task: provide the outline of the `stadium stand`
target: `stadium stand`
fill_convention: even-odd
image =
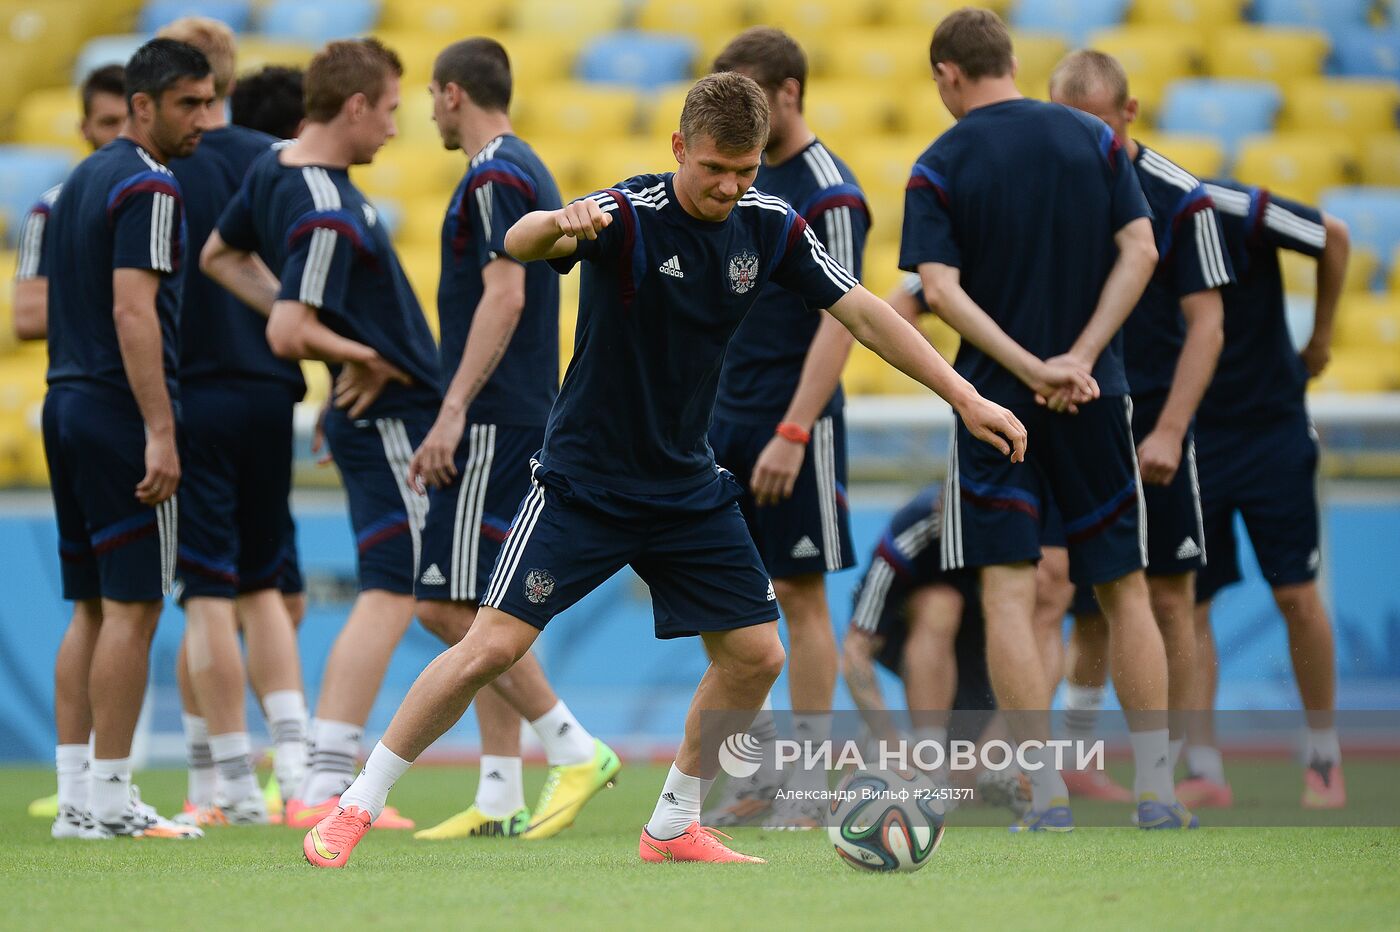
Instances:
[[[378,17],[378,0],[337,0],[332,4],[323,3],[318,0],[273,0],[261,9],[258,29],[268,37],[318,46],[333,39],[351,37],[364,34],[374,26]]]
[[[579,77],[585,81],[608,84],[632,85],[642,89],[686,79],[692,71],[699,45],[693,40],[683,36],[662,35],[633,31],[607,34],[589,42],[582,51],[577,66]]]
[[[250,0],[151,0],[142,7],[138,22],[140,32],[153,33],[169,23],[186,16],[204,16],[225,22],[236,32],[245,32],[251,24],[253,4]]]
[[[1159,128],[1167,132],[1206,135],[1217,138],[1227,151],[1233,152],[1244,137],[1271,131],[1282,104],[1282,97],[1278,88],[1269,82],[1200,78],[1174,82],[1168,86],[1159,121]]]
[[[1082,0],[1078,2],[1065,2],[1061,0],[1017,0],[1011,11],[1010,25],[1020,30],[1055,33],[1060,34],[1073,45],[1083,44],[1091,33],[1123,22],[1129,4],[1128,0]]]

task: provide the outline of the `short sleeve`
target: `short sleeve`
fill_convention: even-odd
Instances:
[[[1182,206],[1172,219],[1173,245],[1169,256],[1171,288],[1178,297],[1222,287],[1234,281],[1233,269],[1226,249],[1218,215],[1203,185],[1186,195]]]
[[[1125,148],[1106,124],[1101,124],[1099,146],[1108,164],[1110,179],[1112,229],[1115,233],[1136,220],[1153,216],[1135,169]]]
[[[15,280],[27,280],[47,276],[45,256],[46,233],[52,207],[47,202],[41,201],[31,208],[26,215],[21,228],[15,275]]]
[[[1275,195],[1271,192],[1264,192],[1262,198],[1262,214],[1258,220],[1263,238],[1272,246],[1291,250],[1313,257],[1320,256],[1326,244],[1326,233],[1321,212],[1315,208]]]
[[[533,180],[521,168],[504,159],[491,159],[472,169],[467,181],[463,205],[471,220],[479,264],[483,266],[500,257],[509,257],[505,247],[505,234],[518,220],[535,208],[536,190]]]
[[[217,223],[217,229],[221,239],[232,248],[245,251],[255,251],[259,246],[253,212],[250,179],[246,179],[225,208]]]
[[[860,189],[855,184],[843,183],[822,190],[801,213],[817,234],[829,255],[856,279],[861,278],[864,250],[871,219],[869,207]]]
[[[833,259],[806,221],[789,207],[783,230],[782,253],[770,277],[774,282],[801,296],[809,308],[818,310],[831,307],[860,283],[851,274]]]
[[[567,274],[578,262],[585,261],[601,264],[609,263],[630,252],[631,246],[635,241],[637,220],[636,212],[626,193],[617,189],[604,189],[586,196],[613,218],[608,226],[601,230],[595,240],[579,239],[575,251],[571,255],[548,260],[551,267],[561,274]]]
[[[921,264],[934,263],[960,268],[963,261],[953,226],[951,191],[945,174],[940,171],[935,158],[928,156],[915,163],[906,187],[899,265],[903,271],[916,272]]]
[[[310,212],[294,222],[287,236],[287,252],[282,271],[279,300],[298,301],[313,308],[345,312],[351,268],[357,251],[366,251],[365,235],[351,213],[339,208]]]
[[[149,270],[164,274],[172,274],[177,270],[183,249],[184,225],[181,195],[178,183],[171,174],[153,171],[145,171],[127,178],[113,188],[108,197],[107,212],[113,231],[113,268],[129,268]]]

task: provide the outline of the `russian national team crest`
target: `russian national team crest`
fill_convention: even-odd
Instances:
[[[734,293],[740,295],[746,294],[757,285],[759,274],[759,258],[755,253],[745,250],[730,257],[727,270],[730,290]]]
[[[524,585],[526,598],[533,604],[543,604],[554,591],[556,583],[555,579],[549,572],[539,569],[531,569],[527,574]]]

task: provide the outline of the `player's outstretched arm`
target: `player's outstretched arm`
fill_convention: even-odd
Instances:
[[[460,363],[449,385],[435,423],[414,455],[409,470],[410,484],[421,491],[424,483],[436,487],[449,486],[456,476],[455,453],[465,429],[467,410],[498,367],[520,321],[525,305],[525,269],[511,258],[496,258],[482,268],[483,293],[475,311]]]
[[[15,280],[12,295],[13,325],[16,337],[22,341],[45,339],[47,335],[47,278],[38,276]]]
[[[1013,340],[962,288],[959,268],[937,263],[923,263],[918,270],[924,289],[924,298],[930,308],[964,338],[989,355],[1035,393],[1038,399],[1062,398],[1066,401],[1055,410],[1075,410],[1075,405],[1092,400],[1098,396],[1098,387],[1092,376],[1092,363],[1085,365],[1063,360],[1050,363],[1041,360]]]
[[[268,343],[274,354],[288,360],[313,359],[343,366],[334,386],[333,400],[336,407],[348,409],[352,417],[358,417],[377,399],[389,382],[410,383],[409,376],[384,359],[371,347],[338,335],[320,321],[315,309],[299,301],[278,300],[272,306],[267,328]]]
[[[1179,468],[1184,437],[1213,376],[1224,341],[1224,315],[1223,300],[1219,289],[1209,289],[1184,296],[1179,303],[1186,323],[1186,334],[1164,406],[1153,429],[1138,447],[1139,464],[1144,483],[1169,486]]]
[[[611,224],[612,217],[606,213],[590,197],[573,202],[558,210],[531,212],[516,222],[506,234],[505,245],[508,253],[522,262],[571,256],[576,250],[579,240],[596,240],[599,232]]]
[[[867,726],[877,740],[898,741],[899,732],[884,702],[874,667],[874,657],[881,645],[881,638],[853,626],[849,629],[842,646],[841,669],[850,693]]]
[[[165,379],[162,333],[156,305],[161,274],[147,269],[119,268],[113,271],[113,320],[124,370],[146,428],[145,474],[134,493],[143,504],[153,506],[167,500],[176,492],[181,477],[172,405]]]
[[[1348,226],[1338,218],[1323,213],[1323,223],[1326,234],[1325,244],[1317,265],[1315,318],[1313,332],[1300,354],[1310,376],[1315,377],[1321,374],[1330,360],[1330,349],[1336,312],[1343,285],[1350,252],[1350,239]]]
[[[831,306],[830,313],[849,329],[854,336],[878,355],[949,402],[972,434],[1010,456],[1013,462],[1019,462],[1025,457],[1026,429],[1010,411],[984,398],[944,360],[917,329],[900,317],[892,307],[858,284]]]
[[[255,253],[233,248],[226,243],[216,228],[201,250],[200,259],[201,271],[247,305],[265,317],[269,316],[279,290],[278,280]]]

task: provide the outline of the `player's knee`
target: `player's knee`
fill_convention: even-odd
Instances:
[[[817,575],[772,580],[774,592],[790,628],[811,626],[815,621],[827,626],[824,578]]]
[[[486,636],[476,637],[465,637],[450,651],[457,662],[458,675],[465,682],[476,688],[480,688],[494,681],[512,667],[521,656],[507,640]]]
[[[427,630],[449,645],[457,644],[466,634],[470,627],[470,617],[464,620],[461,613],[453,610],[454,606],[450,603],[429,600],[417,602],[415,606],[417,617]]]
[[[749,663],[754,678],[770,684],[778,678],[786,664],[786,652],[781,642],[775,635],[756,650]]]
[[[1309,581],[1302,583],[1277,587],[1273,591],[1274,599],[1281,613],[1290,626],[1306,625],[1326,621],[1315,582]]]

